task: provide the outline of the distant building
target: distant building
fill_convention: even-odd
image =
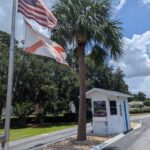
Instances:
[[[76,111],[75,104],[72,102],[69,103],[70,109],[70,110],[72,113],[76,113]]]

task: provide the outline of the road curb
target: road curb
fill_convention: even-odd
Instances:
[[[126,134],[121,133],[121,134],[118,135],[100,144],[95,146],[95,147],[90,150],[101,150],[117,141],[123,138]],[[46,148],[50,145],[58,142],[63,141],[73,136],[74,135],[70,136],[69,136],[65,138],[64,138],[51,142],[41,145],[41,146],[29,149],[30,150],[40,150],[44,148]],[[136,130],[140,128],[141,126],[141,120],[140,123],[136,126],[132,129],[135,130]]]
[[[92,150],[101,150],[113,143],[121,139],[126,135],[122,133],[123,134],[120,134],[102,143],[98,145],[91,149]]]
[[[122,134],[124,133],[120,134],[102,143],[98,145],[97,145],[93,148],[90,150],[101,150],[107,147],[117,141],[123,138],[126,134]],[[139,129],[142,125],[140,120],[140,123],[136,126],[132,129],[135,130]],[[132,131],[131,129],[129,132]]]
[[[47,143],[37,147],[28,149],[29,150],[40,150],[44,148],[46,148],[50,145],[55,143],[63,141],[74,136],[74,135],[70,136],[67,137],[63,138],[62,138],[58,140],[56,140],[52,142]]]

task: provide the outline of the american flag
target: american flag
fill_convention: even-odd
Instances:
[[[53,14],[47,7],[43,1],[44,0],[19,0],[18,3],[18,12],[22,13],[26,18],[31,19],[35,21],[41,25],[45,27],[52,28],[54,28],[57,24],[57,20],[55,16]]]

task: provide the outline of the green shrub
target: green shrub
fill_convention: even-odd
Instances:
[[[141,113],[150,113],[150,107],[144,107],[140,109],[138,108],[133,108],[129,110],[130,112],[130,114]]]
[[[133,101],[129,103],[129,107],[131,108],[135,108],[139,109],[143,107],[143,105],[144,107],[143,102],[139,101]]]
[[[150,100],[145,100],[144,103],[145,106],[150,106]]]
[[[15,103],[14,107],[13,108],[13,114],[18,118],[20,125],[24,126],[26,124],[26,120],[28,115],[31,115],[34,110],[34,106],[31,102],[27,102],[21,101],[23,102],[19,102]]]

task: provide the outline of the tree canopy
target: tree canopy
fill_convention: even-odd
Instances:
[[[49,58],[41,57],[33,55],[28,55],[22,52],[22,50],[16,46],[15,64],[14,73],[14,81],[13,102],[13,106],[21,106],[21,108],[26,108],[23,102],[27,103],[27,106],[33,105],[38,107],[40,117],[44,117],[47,113],[56,114],[65,112],[69,112],[69,102],[73,101],[78,112],[79,81],[78,76],[78,65],[76,61],[76,55],[70,51],[69,55],[70,61],[69,59],[70,66],[69,68],[65,66],[56,63]],[[86,56],[86,67],[87,65],[86,74],[86,90],[87,90],[93,87],[108,89],[128,93],[128,87],[123,79],[124,76],[122,70],[115,70],[111,67],[106,64],[96,65],[94,61],[92,60],[90,56]],[[3,44],[0,38],[0,112],[5,105],[6,95],[7,81],[8,59],[9,46],[8,43],[9,38],[9,34],[7,34],[8,38]],[[15,114],[17,114],[18,107],[14,107],[15,109]],[[5,36],[6,32],[1,32]],[[120,80],[116,79],[120,76]],[[19,110],[18,113],[23,112]]]

